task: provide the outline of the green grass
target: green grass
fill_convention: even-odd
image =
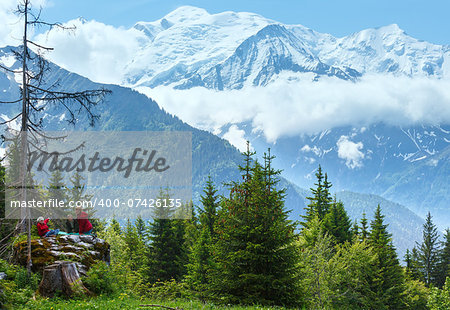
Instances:
[[[186,310],[194,310],[201,309],[208,310],[212,309],[225,310],[276,310],[287,309],[280,307],[244,306],[222,306],[211,304],[205,304],[198,301],[167,301],[161,302],[149,300],[142,300],[131,297],[125,294],[122,294],[115,297],[101,296],[94,298],[74,300],[50,299],[37,298],[36,300],[30,300],[26,305],[20,306],[15,306],[14,309],[35,309],[58,310],[80,310],[103,309],[113,310],[114,309],[164,309],[159,307],[139,307],[139,305],[148,304],[155,304],[167,306],[175,308],[176,307]]]

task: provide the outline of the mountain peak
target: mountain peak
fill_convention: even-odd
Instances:
[[[180,6],[165,16],[164,19],[165,19],[172,23],[176,23],[188,21],[192,20],[193,21],[198,19],[202,17],[208,16],[210,15],[205,9],[192,6]]]
[[[397,33],[399,34],[404,33],[404,29],[403,31],[398,25],[398,24],[393,23],[395,24],[389,24],[391,25],[384,26],[377,28],[378,31],[386,33]]]

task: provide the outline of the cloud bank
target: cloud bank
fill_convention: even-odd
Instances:
[[[84,76],[96,82],[118,84],[122,82],[125,67],[131,60],[139,48],[140,44],[147,39],[143,33],[133,28],[130,29],[118,28],[95,21],[87,21],[80,19],[76,19],[63,24],[69,27],[76,26],[75,30],[70,31],[57,29],[38,35],[35,40],[40,44],[47,46],[57,46],[56,49],[47,55],[49,59],[66,69]]]
[[[19,16],[14,13],[17,9],[18,1],[16,0],[0,0],[0,48],[8,45],[16,46],[21,44],[23,35],[23,20]],[[38,9],[41,7],[43,8],[49,5],[47,0],[34,0],[32,3],[32,8]],[[28,35],[32,36],[33,32]]]
[[[389,75],[374,75],[362,77],[357,83],[331,78],[323,78],[317,82],[305,81],[290,82],[280,79],[264,87],[251,87],[240,90],[218,91],[201,88],[195,88],[188,90],[175,90],[169,87],[143,88],[137,89],[154,99],[168,112],[174,114],[195,127],[212,131],[216,131],[226,124],[237,124],[243,122],[250,122],[254,132],[263,133],[269,142],[274,142],[280,137],[315,133],[332,128],[349,125],[361,127],[380,122],[395,125],[406,126],[420,124],[450,124],[450,81],[425,78],[396,77]]]

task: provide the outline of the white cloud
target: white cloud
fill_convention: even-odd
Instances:
[[[240,129],[235,125],[231,125],[229,129],[223,136],[224,139],[228,140],[231,144],[237,148],[242,152],[245,152],[247,149],[247,139],[245,139],[245,131]],[[250,145],[250,149],[254,149],[251,147]]]
[[[0,0],[0,48],[8,45],[16,46],[21,44],[23,35],[23,20],[17,15],[15,13],[18,4],[18,0]],[[38,9],[42,7],[48,6],[48,0],[33,0],[32,3],[32,8]],[[30,37],[33,34],[32,29],[30,29]]]
[[[49,59],[66,69],[89,78],[96,82],[120,84],[122,81],[125,67],[135,54],[145,38],[143,33],[133,28],[129,29],[118,28],[95,21],[84,21],[80,19],[75,19],[64,24],[69,27],[76,26],[75,30],[68,31],[55,28],[47,33],[38,35],[36,39],[39,44],[56,47],[55,50],[46,55]]]
[[[178,116],[193,126],[212,131],[216,130],[227,124],[234,124],[247,121],[251,123],[254,131],[263,132],[268,142],[274,142],[281,136],[291,136],[316,133],[331,128],[348,125],[360,127],[383,121],[388,124],[405,126],[417,124],[450,124],[450,89],[448,80],[442,80],[422,78],[396,77],[388,75],[373,75],[364,77],[358,83],[329,78],[323,78],[317,82],[306,81],[288,82],[280,79],[265,87],[251,87],[240,90],[220,91],[210,90],[198,87],[188,90],[175,90],[169,87],[158,87],[154,89],[137,88],[142,92],[153,98],[167,111]]]
[[[309,152],[313,152],[316,156],[320,156],[322,154],[321,149],[316,146],[313,146],[312,148],[308,145],[306,145],[301,148],[301,151],[306,153]]]
[[[351,169],[359,168],[363,166],[362,160],[363,160],[365,155],[361,151],[363,148],[363,143],[361,142],[356,143],[349,140],[349,136],[341,136],[337,142],[338,152],[338,157],[344,159],[346,162],[346,166]]]

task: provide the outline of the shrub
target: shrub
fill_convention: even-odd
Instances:
[[[8,264],[5,260],[1,259],[0,260],[0,272],[4,272],[6,273],[9,268]]]
[[[105,262],[101,261],[91,267],[87,273],[87,276],[82,279],[84,283],[89,290],[95,294],[113,294],[117,292],[119,288],[117,284],[118,280],[115,274]]]
[[[40,281],[40,278],[38,274],[33,273],[32,272],[30,277],[29,278],[27,270],[23,267],[18,267],[15,274],[14,281],[19,289],[30,289],[34,291],[37,289]]]
[[[450,309],[450,277],[447,277],[444,285],[442,289],[434,288],[431,289],[431,293],[428,300],[427,306],[428,306],[430,310],[446,310]]]
[[[180,299],[189,296],[189,291],[188,293],[187,285],[183,282],[177,282],[173,279],[169,281],[159,282],[155,283],[148,288],[147,293],[148,297],[153,299],[162,301]]]
[[[28,275],[27,271],[24,267],[13,265],[9,265],[5,260],[0,260],[0,272],[6,272],[7,278],[0,281],[0,309],[15,309],[17,305],[22,305],[28,302],[37,288],[40,280],[40,275],[32,273],[30,278]]]
[[[428,289],[421,281],[409,279],[406,279],[405,284],[405,303],[408,309],[423,310],[427,310],[427,300],[429,293]]]

